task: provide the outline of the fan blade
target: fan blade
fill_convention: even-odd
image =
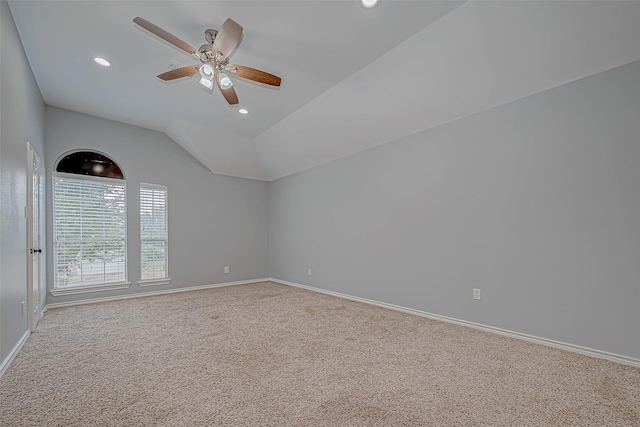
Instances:
[[[184,51],[201,59],[202,59],[200,52],[195,48],[182,40],[156,25],[140,17],[136,17],[133,21],[134,22],[145,29],[175,46]]]
[[[157,76],[159,78],[165,81],[168,81],[184,77],[191,76],[199,72],[200,65],[191,65],[168,71]]]
[[[220,52],[222,56],[220,59],[223,60],[227,58],[233,51],[240,41],[244,28],[230,18],[228,18],[221,27],[214,41],[212,51],[214,52]]]
[[[281,83],[281,78],[272,74],[256,69],[249,67],[234,64],[230,64],[225,68],[230,72],[240,77],[261,83],[279,87]]]
[[[229,105],[237,105],[239,102],[236,92],[233,86],[233,85],[225,89],[222,88],[219,81],[219,75],[220,74],[216,73],[215,78],[215,80],[220,90],[227,101]]]

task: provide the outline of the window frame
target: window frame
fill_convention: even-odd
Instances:
[[[126,179],[111,178],[62,172],[53,171],[52,176],[52,229],[53,233],[52,242],[54,248],[52,257],[54,269],[54,288],[49,292],[54,296],[58,296],[101,291],[130,288],[131,283],[128,279],[129,270],[128,261],[128,205],[127,200],[128,196]],[[112,183],[122,185],[124,190],[123,198],[124,202],[124,262],[124,281],[113,282],[58,288],[57,285],[57,269],[58,261],[56,245],[57,245],[56,218],[56,178],[66,178],[81,181],[92,181]],[[62,158],[69,153],[60,157]]]
[[[140,280],[137,282],[140,287],[164,285],[171,283],[171,279],[169,275],[169,243],[169,232],[168,228],[169,224],[168,193],[168,189],[167,185],[147,183],[140,183],[139,188],[139,197],[140,241]],[[142,194],[143,190],[154,190],[164,192],[164,198],[165,236],[164,240],[154,239],[147,239],[143,238],[142,209]],[[163,241],[165,250],[164,254],[165,272],[164,277],[158,277],[147,279],[142,279],[143,265],[143,246],[145,242],[151,242],[155,241]]]

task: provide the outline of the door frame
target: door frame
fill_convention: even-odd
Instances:
[[[33,254],[33,250],[40,250],[44,247],[42,230],[43,218],[41,217],[43,213],[43,196],[44,172],[41,159],[35,151],[31,143],[27,140],[27,203],[25,215],[27,223],[27,249],[26,253],[27,257],[27,295],[28,325],[30,333],[34,331],[42,315],[43,304],[41,300],[42,290],[42,286],[44,278],[42,272],[42,263],[47,261],[41,252]],[[37,177],[37,187],[38,200],[37,207],[34,203],[34,177]],[[34,284],[34,265],[37,260],[37,279]],[[36,231],[38,235],[38,248],[34,247],[35,235]],[[34,230],[34,216],[37,215],[37,230]]]

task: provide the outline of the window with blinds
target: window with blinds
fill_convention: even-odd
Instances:
[[[54,289],[78,288],[109,284],[122,283],[126,281],[126,184],[123,180],[98,177],[83,177],[58,172],[53,178],[54,262],[56,270],[54,276]]]
[[[168,247],[167,212],[167,187],[159,185],[147,184],[141,184],[140,191],[141,269],[141,281],[150,281],[168,278],[168,261],[167,263]]]

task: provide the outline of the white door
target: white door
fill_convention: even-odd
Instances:
[[[27,210],[28,266],[28,292],[29,324],[30,332],[34,331],[40,318],[41,312],[40,289],[41,283],[40,266],[42,249],[41,245],[40,222],[40,215],[42,195],[41,170],[40,160],[37,154],[33,149],[30,143],[28,143],[28,186],[29,194]]]

